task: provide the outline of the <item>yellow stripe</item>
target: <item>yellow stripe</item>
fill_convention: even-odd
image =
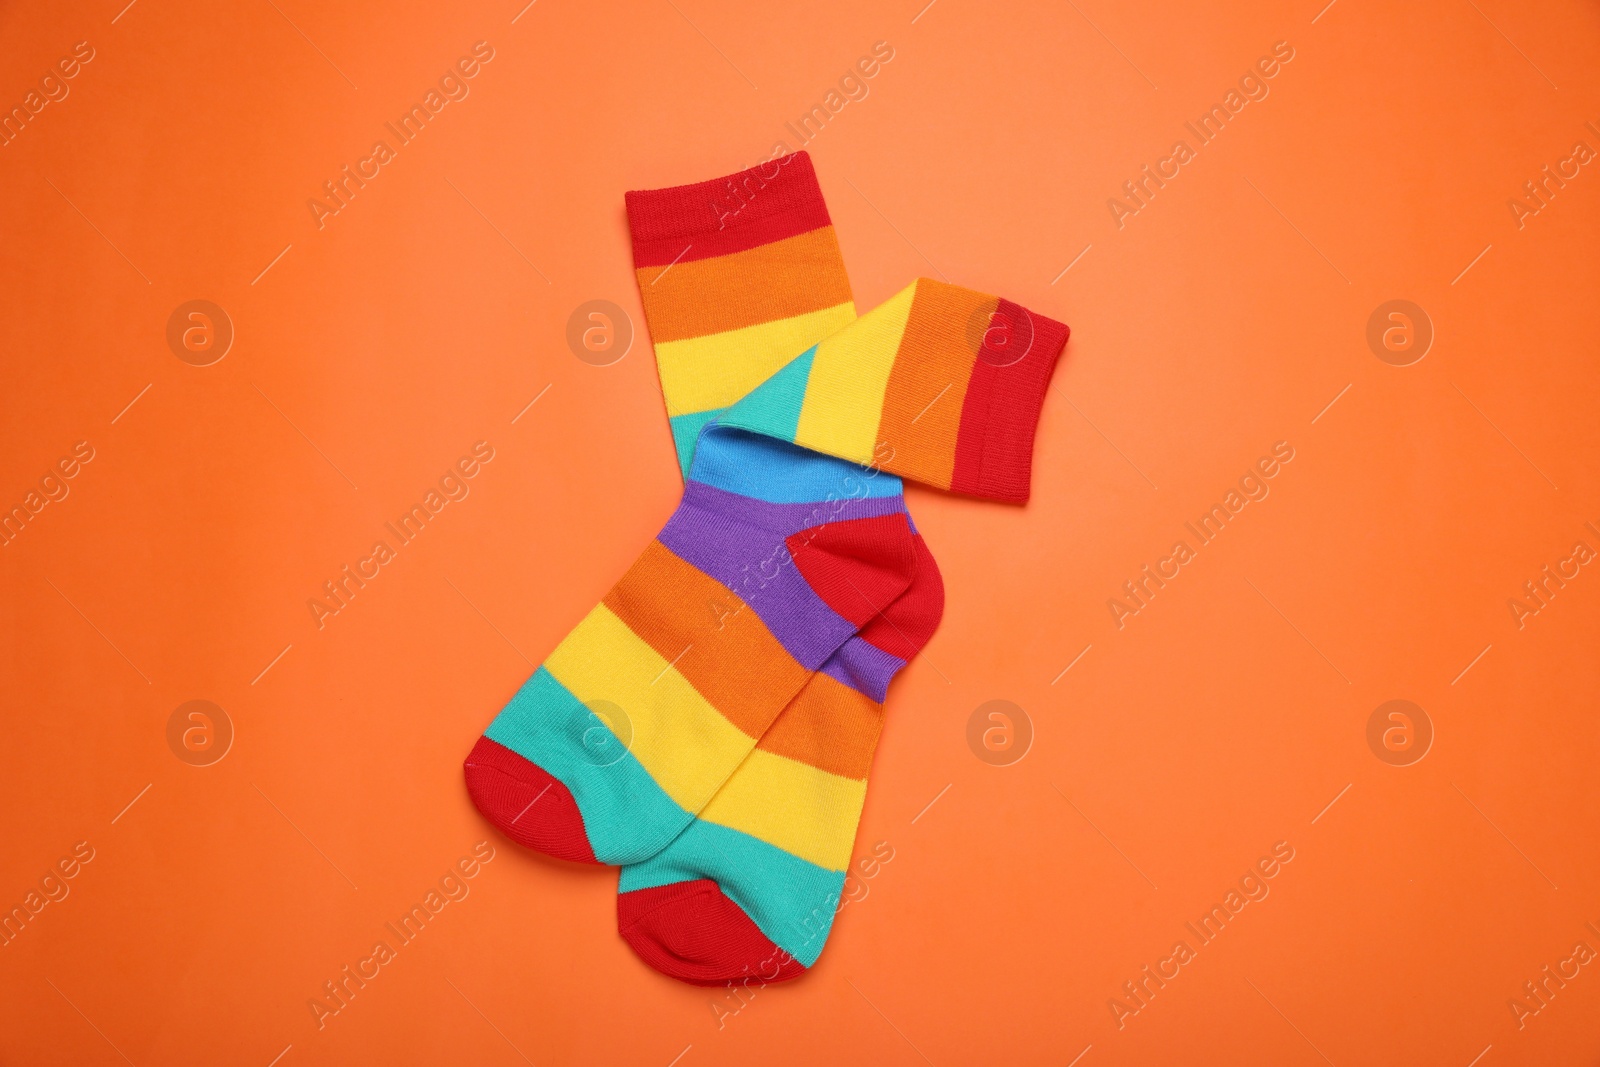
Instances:
[[[700,814],[701,818],[751,835],[821,867],[836,871],[846,870],[865,797],[866,781],[842,777],[761,749],[755,749]]]
[[[583,704],[604,700],[623,710],[632,734],[629,749],[659,785],[687,812],[698,811],[751,749],[755,742],[724,717],[674,668],[603,604],[597,606],[561,643],[543,665]]]
[[[814,450],[860,462],[872,460],[889,376],[910,311],[915,288],[914,284],[856,321],[850,328],[819,343],[797,427],[795,443]]]
[[[855,320],[854,303],[847,302],[826,309],[702,337],[656,344],[655,350],[662,387],[669,415],[679,415],[726,407],[739,400],[800,353]]]

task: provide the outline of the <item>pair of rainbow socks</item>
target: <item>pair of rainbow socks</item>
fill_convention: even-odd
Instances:
[[[924,278],[859,318],[811,159],[801,151],[722,179],[626,195],[636,271],[685,485],[682,503],[636,563],[546,659],[492,722],[465,762],[468,791],[479,810],[511,839],[554,857],[620,866],[618,931],[644,961],[672,977],[703,984],[795,978],[814,964],[828,935],[846,877],[889,682],[929,640],[943,612],[943,587],[937,566],[905,508],[902,478],[960,494],[1019,503],[1028,497],[1034,436],[1048,380],[1069,334],[1065,326],[1000,298]]]

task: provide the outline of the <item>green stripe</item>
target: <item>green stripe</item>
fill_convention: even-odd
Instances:
[[[842,872],[827,870],[740,831],[697,819],[661,853],[621,870],[619,893],[705,878],[712,878],[772,942],[808,968],[815,963],[829,934],[846,875]]]
[[[664,847],[694,817],[675,803],[628,750],[618,751],[619,741],[605,724],[541,665],[484,732],[486,736],[547,771],[569,789],[577,803],[596,858],[604,863],[619,865],[643,859]]]

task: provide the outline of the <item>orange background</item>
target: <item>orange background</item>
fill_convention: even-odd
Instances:
[[[1506,201],[1600,126],[1600,14],[1575,0],[1232,5],[831,2],[787,6],[702,0],[344,4],[98,0],[0,13],[0,102],[9,109],[80,39],[96,54],[0,155],[4,204],[0,505],[14,507],[79,440],[96,455],[0,554],[4,704],[0,903],[17,904],[79,840],[96,856],[0,955],[0,1062],[20,1064],[675,1063],[1479,1064],[1592,1064],[1600,1042],[1600,969],[1591,963],[1520,1027],[1507,1001],[1584,941],[1600,950],[1596,694],[1600,577],[1588,565],[1520,629],[1507,601],[1600,523],[1596,268],[1600,176],[1588,165],[1520,228]],[[755,163],[881,39],[895,58],[809,143],[863,310],[923,273],[1005,295],[1074,327],[1038,433],[1033,502],[1019,509],[911,490],[911,505],[949,586],[943,627],[895,686],[856,851],[887,841],[894,855],[845,910],[814,974],[741,1000],[659,977],[614,934],[614,875],[542,860],[497,837],[467,802],[460,760],[509,694],[622,571],[673,508],[680,485],[632,275],[622,191],[699,180]],[[306,604],[480,439],[496,450],[470,490],[319,631]],[[480,39],[496,52],[457,101],[320,230],[306,205]],[[480,840],[497,851],[458,900],[319,1031],[308,1002]],[[1296,450],[1271,487],[1119,630],[1106,604],[1280,440]],[[1120,230],[1106,204],[1280,40],[1295,50],[1269,87]],[[1120,1030],[1109,1003],[1280,840],[1295,859]],[[640,333],[620,363],[588,366],[564,342],[568,315],[592,298],[619,303]],[[193,298],[220,304],[237,332],[225,359],[197,368],[167,348],[167,317]],[[1396,297],[1425,308],[1437,335],[1421,362],[1393,367],[1367,347],[1368,315]],[[1037,736],[1021,762],[991,767],[967,748],[968,717],[994,698],[1021,705]],[[1367,746],[1367,718],[1391,698],[1419,704],[1437,734],[1421,762],[1392,767]],[[191,767],[168,749],[168,717],[195,698],[224,708],[237,734],[220,763]]]

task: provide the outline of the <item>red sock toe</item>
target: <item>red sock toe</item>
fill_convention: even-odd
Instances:
[[[753,977],[768,983],[792,979],[806,972],[806,968],[764,935],[746,913],[709,878],[620,893],[618,899],[619,933],[643,960],[662,973],[694,984],[713,985]]]
[[[587,835],[579,808],[570,791],[556,778],[512,750],[481,736],[464,765],[467,788],[475,805],[501,832],[520,844],[555,857],[576,862],[598,863]]]

